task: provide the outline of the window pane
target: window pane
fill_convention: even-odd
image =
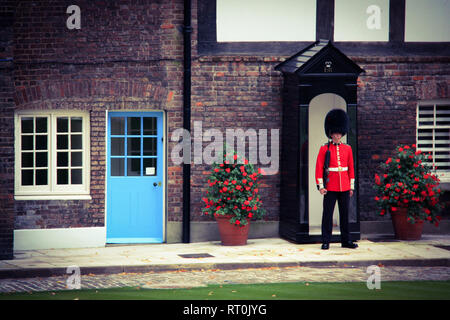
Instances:
[[[57,172],[57,184],[68,184],[68,169],[58,169]]]
[[[66,117],[58,117],[57,120],[57,132],[68,132],[68,118]]]
[[[33,118],[31,117],[22,117],[21,120],[21,132],[24,133],[32,133],[34,132],[33,127]]]
[[[72,117],[71,120],[71,132],[82,132],[82,118],[80,117]]]
[[[68,149],[68,135],[57,135],[57,149]]]
[[[48,165],[48,161],[47,152],[36,152],[36,162],[35,166],[38,167],[47,167]]]
[[[244,1],[240,0],[217,0],[216,3],[217,20],[216,18],[217,42],[238,41],[316,41],[316,0],[293,0],[289,1],[271,0],[248,0]]]
[[[334,41],[389,41],[389,0],[335,0]]]
[[[111,134],[114,135],[124,135],[125,133],[125,121],[123,117],[111,117]]]
[[[48,132],[47,127],[47,118],[41,117],[37,117],[36,120],[36,132],[39,133],[46,133]]]
[[[128,158],[127,161],[127,176],[140,176],[140,158]]]
[[[144,117],[143,120],[143,134],[146,135],[157,135],[157,119],[153,117]]]
[[[436,108],[436,125],[439,126],[443,126],[450,127],[450,105],[437,105]]]
[[[434,125],[434,106],[419,106],[418,116],[419,120],[419,126],[427,126]]]
[[[146,156],[156,156],[157,154],[157,149],[156,138],[144,138],[143,145],[143,155]]]
[[[48,173],[47,175],[48,170],[46,169],[39,169],[37,170],[36,171],[36,185],[47,185],[48,183]]]
[[[67,167],[68,165],[68,152],[58,152],[57,155],[57,166],[60,167]]]
[[[82,166],[82,152],[71,152],[71,166]]]
[[[111,155],[116,156],[120,156],[124,155],[124,138],[111,138]]]
[[[71,184],[82,184],[82,169],[72,169],[71,172]]]
[[[37,135],[35,136],[36,142],[36,150],[46,150],[47,148],[47,135]]]
[[[127,134],[130,135],[139,135],[142,133],[140,132],[141,118],[139,117],[129,117],[131,118],[127,118]]]
[[[430,1],[418,0],[406,0],[405,9],[405,41],[420,42],[450,42],[450,18],[450,3],[446,0],[434,0]]]
[[[140,144],[141,139],[139,138],[128,138],[127,143],[127,154],[130,155],[140,155],[140,154],[141,142]]]
[[[84,153],[83,130],[84,120],[82,116],[60,116],[52,115],[49,111],[49,114],[24,117],[19,116],[20,124],[20,154],[18,160],[21,167],[19,180],[22,186],[50,186],[55,183],[58,185],[68,185],[72,184],[77,185],[83,184],[84,180],[83,173],[85,162],[83,159]],[[53,156],[50,149],[52,146],[56,147],[56,159],[52,159]],[[38,188],[32,190],[39,191]],[[55,189],[59,191],[63,189]]]
[[[21,147],[22,150],[33,150],[33,136],[22,136],[21,139],[22,144]]]
[[[33,170],[22,170],[21,184],[25,186],[26,185],[33,185]]]
[[[22,165],[21,163],[22,168],[31,167],[33,167],[34,157],[33,153],[28,152],[24,152],[23,154],[22,152]]]
[[[82,136],[80,135],[71,135],[71,149],[82,149]]]
[[[144,158],[143,160],[144,174],[147,175],[157,175],[157,163],[156,158]]]
[[[111,176],[124,176],[124,158],[112,158],[111,161]]]

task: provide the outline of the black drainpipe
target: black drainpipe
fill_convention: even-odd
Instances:
[[[192,31],[191,20],[191,0],[184,0],[184,26],[183,30],[184,40],[184,71],[183,94],[183,128],[189,132],[191,131],[191,35]],[[190,243],[190,184],[191,167],[190,163],[183,163],[183,212],[182,235],[182,239],[183,243]],[[189,151],[190,149],[190,141],[183,143],[189,143]]]

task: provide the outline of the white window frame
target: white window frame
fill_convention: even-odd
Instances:
[[[42,200],[59,199],[63,200],[80,199],[91,199],[90,194],[90,121],[89,112],[65,110],[40,111],[33,110],[21,111],[15,113],[15,189],[14,198],[17,200]],[[21,154],[21,117],[48,117],[48,135],[47,147],[48,153],[47,165],[48,169],[48,185],[21,186],[21,163],[22,159]],[[57,185],[56,180],[56,158],[57,154],[56,145],[57,141],[56,124],[58,117],[81,117],[83,121],[82,126],[82,149],[83,153],[82,162],[82,184],[76,185]]]
[[[450,105],[450,100],[432,100],[430,101],[423,101],[418,103],[417,106],[416,118],[417,116],[416,125],[416,145],[419,146],[419,129],[432,129],[433,135],[432,137],[433,145],[431,149],[421,150],[427,152],[432,152],[433,160],[435,156],[435,129],[450,129],[450,125],[441,126],[436,124],[436,106],[443,105]],[[422,106],[433,107],[433,125],[425,125],[419,126],[419,108]],[[436,172],[441,182],[446,183],[450,183],[450,170],[441,170],[437,169]]]

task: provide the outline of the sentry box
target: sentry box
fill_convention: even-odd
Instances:
[[[312,243],[321,241],[321,225],[323,205],[323,197],[317,190],[314,174],[316,160],[320,146],[328,141],[324,131],[324,120],[326,115],[332,108],[343,108],[348,114],[350,121],[349,133],[343,137],[343,142],[351,145],[353,151],[356,179],[354,196],[350,199],[349,220],[350,236],[352,241],[360,239],[360,226],[358,198],[358,165],[357,114],[357,77],[365,71],[339,50],[328,40],[319,40],[294,55],[276,66],[274,69],[283,73],[283,106],[281,148],[281,164],[280,227],[280,236],[298,243]],[[340,242],[338,207],[336,203],[333,219],[333,231],[332,242]]]

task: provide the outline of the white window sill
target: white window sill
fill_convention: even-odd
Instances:
[[[90,200],[92,199],[90,195],[88,194],[83,195],[77,194],[78,195],[64,194],[51,194],[47,195],[43,194],[44,195],[15,195],[14,198],[16,200]]]
[[[440,180],[440,184],[446,183],[450,183],[450,175],[449,173],[441,174],[439,173],[437,174]]]

